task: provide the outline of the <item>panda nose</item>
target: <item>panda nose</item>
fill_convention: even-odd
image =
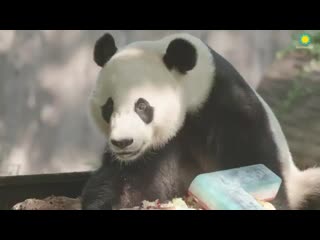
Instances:
[[[122,149],[132,144],[133,143],[133,139],[124,139],[120,140],[111,140],[111,143],[115,146]]]

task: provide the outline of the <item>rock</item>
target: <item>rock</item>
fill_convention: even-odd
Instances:
[[[81,210],[80,198],[71,198],[60,196],[51,196],[44,199],[28,199],[24,201],[13,206],[13,210]]]

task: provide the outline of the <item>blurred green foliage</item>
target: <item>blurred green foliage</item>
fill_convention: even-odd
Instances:
[[[311,89],[312,88],[305,86],[304,82],[312,71],[317,68],[320,68],[320,30],[316,31],[297,31],[292,34],[291,38],[292,40],[290,45],[286,48],[282,50],[277,53],[277,58],[280,59],[286,57],[289,53],[296,52],[300,52],[310,57],[310,61],[301,69],[299,73],[292,82],[290,87],[287,92],[286,96],[277,108],[276,111],[278,115],[287,114],[295,105],[298,100],[309,95],[320,91],[320,87]],[[301,34],[305,33],[309,34],[311,37],[311,43],[310,47],[303,48],[299,48],[300,44],[299,42]]]

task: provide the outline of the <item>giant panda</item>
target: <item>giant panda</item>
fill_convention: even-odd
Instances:
[[[185,33],[174,34],[155,41],[138,41],[118,49],[112,35],[106,33],[97,40],[94,47],[93,56],[95,62],[101,69],[89,99],[90,113],[97,128],[106,138],[106,150],[103,154],[101,166],[92,175],[84,186],[81,198],[82,210],[99,210],[128,208],[139,205],[143,200],[153,201],[157,199],[164,201],[177,197],[185,196],[192,181],[198,174],[262,163],[283,179],[282,190],[288,209],[311,209],[316,208],[320,194],[320,172],[318,168],[312,168],[301,172],[294,163],[286,139],[276,118],[271,109],[255,90],[251,88],[232,65],[200,39]]]

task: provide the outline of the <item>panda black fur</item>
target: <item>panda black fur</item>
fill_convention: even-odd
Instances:
[[[307,201],[317,199],[320,192],[320,171],[316,168],[299,171],[294,164],[287,143],[280,126],[269,107],[263,100],[246,82],[230,63],[198,39],[187,34],[177,34],[152,42],[135,42],[118,51],[112,35],[106,34],[97,41],[94,51],[94,61],[102,68],[90,99],[92,116],[100,131],[106,135],[108,141],[107,150],[103,155],[102,165],[91,177],[83,190],[82,209],[106,209],[132,207],[140,204],[142,200],[153,201],[157,199],[163,201],[184,196],[191,182],[198,174],[256,164],[264,164],[284,180],[284,185],[280,193],[286,196],[290,209],[303,209],[315,206]],[[131,153],[126,153],[126,149],[131,149]]]

